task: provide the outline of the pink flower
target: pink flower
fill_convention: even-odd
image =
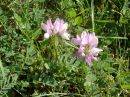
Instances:
[[[54,23],[54,33],[59,33],[59,35],[63,38],[67,40],[69,40],[70,34],[67,33],[68,24],[66,23],[63,22],[65,21],[58,19],[60,18],[57,18]]]
[[[88,44],[88,37],[89,39],[88,35],[89,37],[88,32],[87,34],[84,30],[81,35],[81,37],[77,35],[76,38],[72,38],[72,42],[76,45],[84,45]]]
[[[44,34],[44,38],[48,39],[53,33],[53,27],[54,29],[52,22],[50,18],[49,19],[47,22],[47,24],[42,23],[41,26],[41,28],[47,33]]]
[[[42,29],[47,33],[44,34],[44,38],[48,39],[49,37],[53,35],[58,34],[63,38],[67,40],[69,40],[70,36],[70,33],[69,35],[67,31],[68,25],[67,23],[64,23],[64,21],[58,18],[57,18],[54,23],[53,25],[50,19],[47,21],[47,24],[42,23],[41,25]]]
[[[96,37],[94,32],[89,34],[90,33],[86,33],[84,30],[81,35],[81,37],[77,35],[76,38],[73,38],[72,41],[75,45],[79,45],[79,48],[77,52],[76,51],[76,56],[80,58],[81,59],[85,58],[86,62],[86,63],[90,65],[92,62],[92,60],[97,60],[98,53],[104,50],[97,48],[98,42],[98,38]]]

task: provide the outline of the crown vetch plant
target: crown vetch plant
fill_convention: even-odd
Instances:
[[[76,37],[77,38],[72,38],[72,42],[76,45],[80,46],[79,47],[76,52],[75,55],[81,60],[85,58],[86,62],[86,63],[90,65],[92,62],[92,60],[97,60],[98,53],[104,50],[97,48],[98,43],[98,39],[95,35],[95,32],[91,33],[86,33],[84,30],[81,35],[81,38],[78,34]],[[42,29],[47,33],[44,34],[44,38],[47,39],[51,36],[57,34],[58,34],[63,38],[67,40],[69,40],[70,36],[71,35],[67,33],[68,24],[67,23],[63,23],[65,22],[61,19],[57,18],[54,23],[54,25],[52,22],[50,18],[49,19],[47,22],[47,24],[42,23],[41,25]]]
[[[104,51],[101,49],[97,48],[98,42],[98,38],[96,37],[94,32],[89,34],[90,33],[86,33],[84,30],[81,35],[81,37],[77,35],[76,38],[72,38],[72,41],[74,44],[79,46],[78,50],[76,52],[76,56],[80,58],[81,59],[85,58],[86,62],[86,63],[90,65],[92,62],[92,60],[97,60],[97,56],[99,52]]]

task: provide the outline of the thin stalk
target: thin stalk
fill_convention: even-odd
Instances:
[[[33,96],[37,97],[50,96],[63,95],[61,96],[65,95],[63,96],[67,95],[71,95],[75,96],[86,97],[86,95],[84,95],[76,93],[49,93],[51,94],[47,94],[35,95]]]
[[[119,36],[115,37],[109,37],[97,36],[99,38],[112,39],[125,39],[125,40],[129,38],[126,37],[117,37]]]
[[[91,0],[91,13],[92,25],[92,31],[94,32],[95,27],[94,20],[94,0]]]

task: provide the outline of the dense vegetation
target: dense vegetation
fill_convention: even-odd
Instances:
[[[130,1],[128,0],[0,0],[0,96],[5,97],[44,97],[42,96],[51,97],[130,97],[130,63],[129,59],[130,55]],[[75,57],[75,48],[70,40],[65,40],[58,36],[57,38],[51,37],[48,39],[44,39],[44,32],[41,27],[41,23],[46,23],[49,17],[54,22],[56,18],[62,19],[68,23],[68,33],[71,34],[71,38],[75,37],[78,33],[79,36],[83,31],[91,32],[95,32],[99,40],[98,47],[104,50],[98,55],[98,61],[93,61],[91,66],[86,64],[84,60],[82,61]]]

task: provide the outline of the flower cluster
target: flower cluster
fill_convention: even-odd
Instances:
[[[76,38],[72,38],[72,42],[76,45],[79,45],[78,51],[76,52],[76,56],[77,56],[81,59],[85,58],[86,62],[86,63],[90,65],[92,61],[93,60],[97,60],[97,56],[99,52],[104,51],[101,49],[97,48],[98,42],[98,38],[96,37],[94,32],[89,34],[90,33],[86,33],[84,30],[81,35],[81,37],[77,35],[77,37]]]
[[[53,24],[50,18],[47,22],[47,24],[42,23],[41,26],[41,28],[47,33],[44,34],[44,38],[48,39],[49,37],[53,35],[58,34],[63,38],[67,40],[69,40],[70,36],[71,35],[67,33],[68,24],[66,23],[64,23],[64,21],[58,18],[57,18]]]
[[[90,65],[92,62],[92,60],[97,60],[98,53],[104,50],[97,48],[98,42],[98,38],[96,37],[94,32],[92,33],[88,33],[84,31],[83,31],[80,38],[79,34],[78,36],[77,34],[76,38],[72,38],[72,43],[73,43],[78,46],[78,48],[75,55],[81,59],[81,60],[84,59],[86,60],[86,63]],[[44,38],[47,39],[51,36],[57,34],[58,34],[63,38],[67,40],[71,39],[70,38],[70,34],[67,33],[68,24],[66,23],[64,23],[64,21],[58,18],[57,18],[54,23],[54,25],[51,20],[50,18],[47,22],[47,24],[42,23],[41,25],[42,29],[47,33],[44,34]]]

